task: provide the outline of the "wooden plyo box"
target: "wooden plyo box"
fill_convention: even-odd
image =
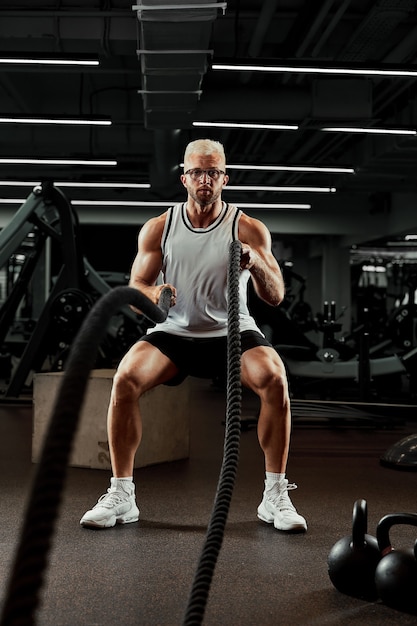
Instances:
[[[140,400],[140,405],[143,422],[143,435],[141,444],[135,458],[135,468],[182,459],[189,457],[190,437],[189,423],[191,394],[191,380],[187,379],[178,387],[160,386],[145,393]],[[99,469],[111,469],[107,433],[107,411],[110,395],[114,370],[103,369],[91,371],[70,459],[69,466]],[[43,443],[57,394],[64,375],[61,371],[35,374],[33,390],[33,417],[32,462],[39,462]]]

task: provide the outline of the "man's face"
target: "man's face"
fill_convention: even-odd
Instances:
[[[225,171],[225,164],[224,160],[221,156],[216,154],[210,155],[205,155],[191,154],[184,164],[184,172],[189,172],[181,175],[181,180],[189,195],[194,201],[202,207],[213,204],[221,195],[222,189],[227,184],[229,177],[225,174],[221,173],[217,176],[210,176],[209,171],[212,170],[216,173]]]

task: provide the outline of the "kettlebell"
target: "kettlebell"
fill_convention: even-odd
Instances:
[[[353,513],[352,534],[337,541],[330,551],[328,557],[328,573],[331,581],[337,590],[348,595],[361,599],[372,601],[377,599],[377,593],[375,583],[375,570],[380,559],[380,553],[376,538],[367,534],[367,503],[363,498],[354,502]]]
[[[414,545],[414,549],[402,550],[397,550],[392,547],[389,535],[391,527],[398,524],[404,524],[417,526],[417,514],[409,513],[399,513],[384,516],[377,525],[377,539],[382,558],[376,567],[375,576],[376,589],[380,598],[384,603],[392,608],[411,613],[417,613],[417,539]]]

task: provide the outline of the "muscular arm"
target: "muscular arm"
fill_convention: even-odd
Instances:
[[[269,232],[265,225],[258,220],[249,217],[243,213],[239,222],[239,238],[242,244],[242,249],[241,268],[250,270],[254,287],[257,294],[263,301],[273,306],[277,306],[283,301],[285,294],[285,287],[283,277],[278,263],[272,253],[271,246],[271,237]]]
[[[136,256],[132,265],[130,277],[129,286],[138,289],[154,303],[158,303],[161,292],[164,287],[170,287],[173,293],[173,298],[171,304],[175,303],[176,292],[174,286],[165,284],[155,285],[162,267],[162,260],[161,239],[166,217],[166,213],[158,217],[150,219],[142,228],[138,237],[138,248]]]

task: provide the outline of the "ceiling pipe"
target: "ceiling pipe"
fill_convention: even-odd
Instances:
[[[337,9],[327,26],[324,30],[314,46],[311,53],[311,57],[316,57],[323,45],[325,43],[340,21],[350,4],[350,0],[345,0]]]
[[[247,51],[248,56],[253,58],[258,56],[261,50],[264,41],[265,35],[269,28],[279,0],[266,0],[263,4]],[[240,78],[242,84],[246,84],[250,81],[252,74],[251,72],[244,72]]]
[[[302,57],[307,49],[308,46],[315,36],[318,30],[322,25],[325,18],[329,12],[335,0],[327,0],[321,8],[309,30],[308,34],[304,38],[301,44],[298,48],[296,52],[296,57]]]

